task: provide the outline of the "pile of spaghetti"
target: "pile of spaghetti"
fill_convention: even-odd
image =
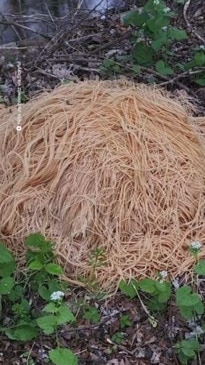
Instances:
[[[1,215],[0,238],[20,259],[24,252],[24,240],[30,233],[39,232],[56,244],[56,250],[59,262],[63,263],[68,279],[77,280],[94,278],[101,288],[113,291],[123,277],[126,281],[131,278],[154,277],[158,271],[166,270],[171,277],[187,272],[192,267],[193,261],[188,249],[191,242],[198,241],[205,245],[205,161],[204,138],[196,124],[196,120],[192,117],[188,103],[183,103],[156,87],[137,85],[120,80],[121,81],[89,81],[60,86],[50,93],[46,93],[22,106],[21,110],[1,111],[0,118],[0,207]],[[16,127],[20,119],[22,130],[17,132]],[[202,257],[205,252],[204,246],[201,252]]]

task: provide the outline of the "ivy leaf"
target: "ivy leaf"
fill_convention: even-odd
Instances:
[[[57,348],[50,351],[49,352],[49,357],[52,362],[56,365],[63,365],[67,364],[72,365],[78,365],[78,361],[77,357],[73,352],[68,349],[64,348]]]

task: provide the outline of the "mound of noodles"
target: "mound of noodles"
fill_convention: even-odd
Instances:
[[[123,277],[127,281],[132,277],[137,279],[148,276],[154,277],[158,271],[166,270],[171,277],[182,274],[192,267],[193,261],[188,249],[191,241],[199,241],[205,244],[205,224],[204,220],[205,200],[204,192],[205,156],[202,137],[195,125],[187,106],[163,91],[151,86],[136,85],[122,81],[89,81],[60,86],[50,93],[46,93],[23,105],[21,111],[1,111],[0,118],[0,207],[1,216],[0,239],[16,254],[19,261],[23,255],[25,238],[31,233],[39,232],[55,243],[59,262],[63,263],[67,278],[78,281],[83,278],[89,281],[94,278],[101,288],[114,291]],[[17,133],[16,128],[20,114],[22,130]],[[203,256],[205,251],[203,246],[200,256]]]

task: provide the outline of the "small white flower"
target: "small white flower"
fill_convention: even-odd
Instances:
[[[171,9],[168,7],[167,7],[163,9],[163,12],[166,13],[170,12]]]
[[[168,274],[167,271],[161,271],[160,273],[160,277],[163,279],[167,277]]]
[[[153,0],[153,2],[155,5],[159,5],[160,1],[158,0]]]
[[[50,298],[52,299],[50,300],[56,301],[60,300],[64,297],[64,293],[61,291],[57,291],[52,293]]]
[[[200,250],[202,246],[203,245],[199,242],[195,241],[190,244],[191,249],[198,250]]]
[[[167,31],[167,28],[169,27],[165,26],[161,28],[163,32],[164,31]]]

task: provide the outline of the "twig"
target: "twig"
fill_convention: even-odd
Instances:
[[[179,74],[173,78],[168,81],[160,83],[160,86],[164,86],[168,84],[170,84],[177,81],[182,78],[185,78],[189,76],[200,74],[200,73],[205,71],[205,67],[203,67],[198,70],[194,71],[186,71],[180,74]]]
[[[191,24],[188,19],[188,14],[187,16],[188,11],[191,1],[192,0],[187,0],[184,5],[183,11],[183,15],[187,28],[188,32],[191,33],[197,38],[204,44],[205,44],[205,39],[196,32],[193,28]]]

